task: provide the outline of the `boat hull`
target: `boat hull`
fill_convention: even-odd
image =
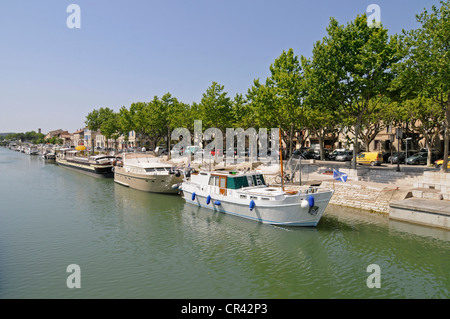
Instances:
[[[187,189],[183,185],[183,197],[186,203],[206,208],[210,210],[233,215],[267,224],[285,226],[304,226],[315,227],[319,222],[329,202],[333,193],[332,191],[322,192],[314,194],[306,194],[303,196],[298,196],[287,201],[290,202],[267,204],[260,201],[256,201],[255,207],[251,210],[248,202],[239,202],[239,200],[234,198],[228,199],[224,196],[215,196],[209,200],[209,205],[207,202],[208,195],[192,189]],[[314,196],[314,206],[307,205],[302,201],[307,201],[310,196]],[[195,191],[195,197],[191,196]]]
[[[119,184],[128,187],[146,192],[159,193],[177,194],[179,192],[178,188],[173,188],[173,185],[182,182],[182,176],[178,176],[178,178],[175,174],[163,175],[145,175],[128,172],[122,167],[116,166],[114,170],[114,181]]]
[[[114,175],[112,168],[114,167],[111,165],[92,165],[81,163],[74,161],[69,161],[62,159],[57,158],[56,161],[57,164],[67,168],[75,170],[91,176],[102,178],[112,178]]]

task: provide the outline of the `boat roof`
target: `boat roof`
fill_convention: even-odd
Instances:
[[[89,157],[93,159],[108,158],[116,158],[116,157],[112,155],[100,154],[98,155],[91,156]]]
[[[130,166],[144,168],[170,168],[174,165],[168,163],[161,162],[159,158],[153,155],[141,153],[123,153],[122,157],[124,166]]]
[[[213,171],[200,171],[200,174],[204,175],[207,174],[214,175],[218,175],[230,177],[234,177],[252,175],[258,175],[262,174],[262,172],[254,171],[244,171],[226,170],[217,170]]]

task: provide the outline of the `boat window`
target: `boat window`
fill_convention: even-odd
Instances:
[[[215,184],[215,177],[213,176],[211,176],[209,181],[209,185],[210,185],[214,186]]]
[[[270,200],[270,198],[261,197],[261,200]]]
[[[256,196],[250,196],[250,199],[258,199],[258,197]]]
[[[167,171],[166,170],[165,168],[156,168],[156,171],[163,172]]]
[[[251,175],[249,175],[247,176],[248,186],[253,186],[253,180]]]
[[[240,198],[246,199],[248,197],[245,195],[240,195]]]
[[[226,186],[226,178],[220,178],[220,186],[221,188],[225,188]]]
[[[152,168],[145,168],[145,171],[148,172],[154,172],[156,171]]]
[[[215,179],[215,186],[219,186],[220,179],[217,177]]]

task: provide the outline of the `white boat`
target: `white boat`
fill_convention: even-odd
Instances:
[[[56,160],[56,154],[54,152],[50,151],[46,151],[42,154],[42,158],[46,160]]]
[[[238,216],[268,224],[288,226],[317,226],[334,192],[333,190],[324,189],[320,187],[306,187],[293,190],[286,190],[282,187],[270,187],[265,184],[263,174],[256,172],[213,171],[215,172],[200,172],[185,178],[181,186],[183,197],[187,203],[211,209],[211,210]]]
[[[145,153],[123,153],[121,161],[118,161],[114,169],[114,181],[124,186],[148,192],[161,193],[168,193],[177,194],[179,191],[177,185],[181,183],[183,179],[183,174],[169,163],[161,162],[159,158]]]

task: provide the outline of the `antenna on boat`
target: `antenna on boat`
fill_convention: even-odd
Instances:
[[[281,132],[281,127],[279,127],[279,147],[280,159],[281,175],[281,179],[282,191],[284,191],[284,183],[283,166],[282,149]]]

